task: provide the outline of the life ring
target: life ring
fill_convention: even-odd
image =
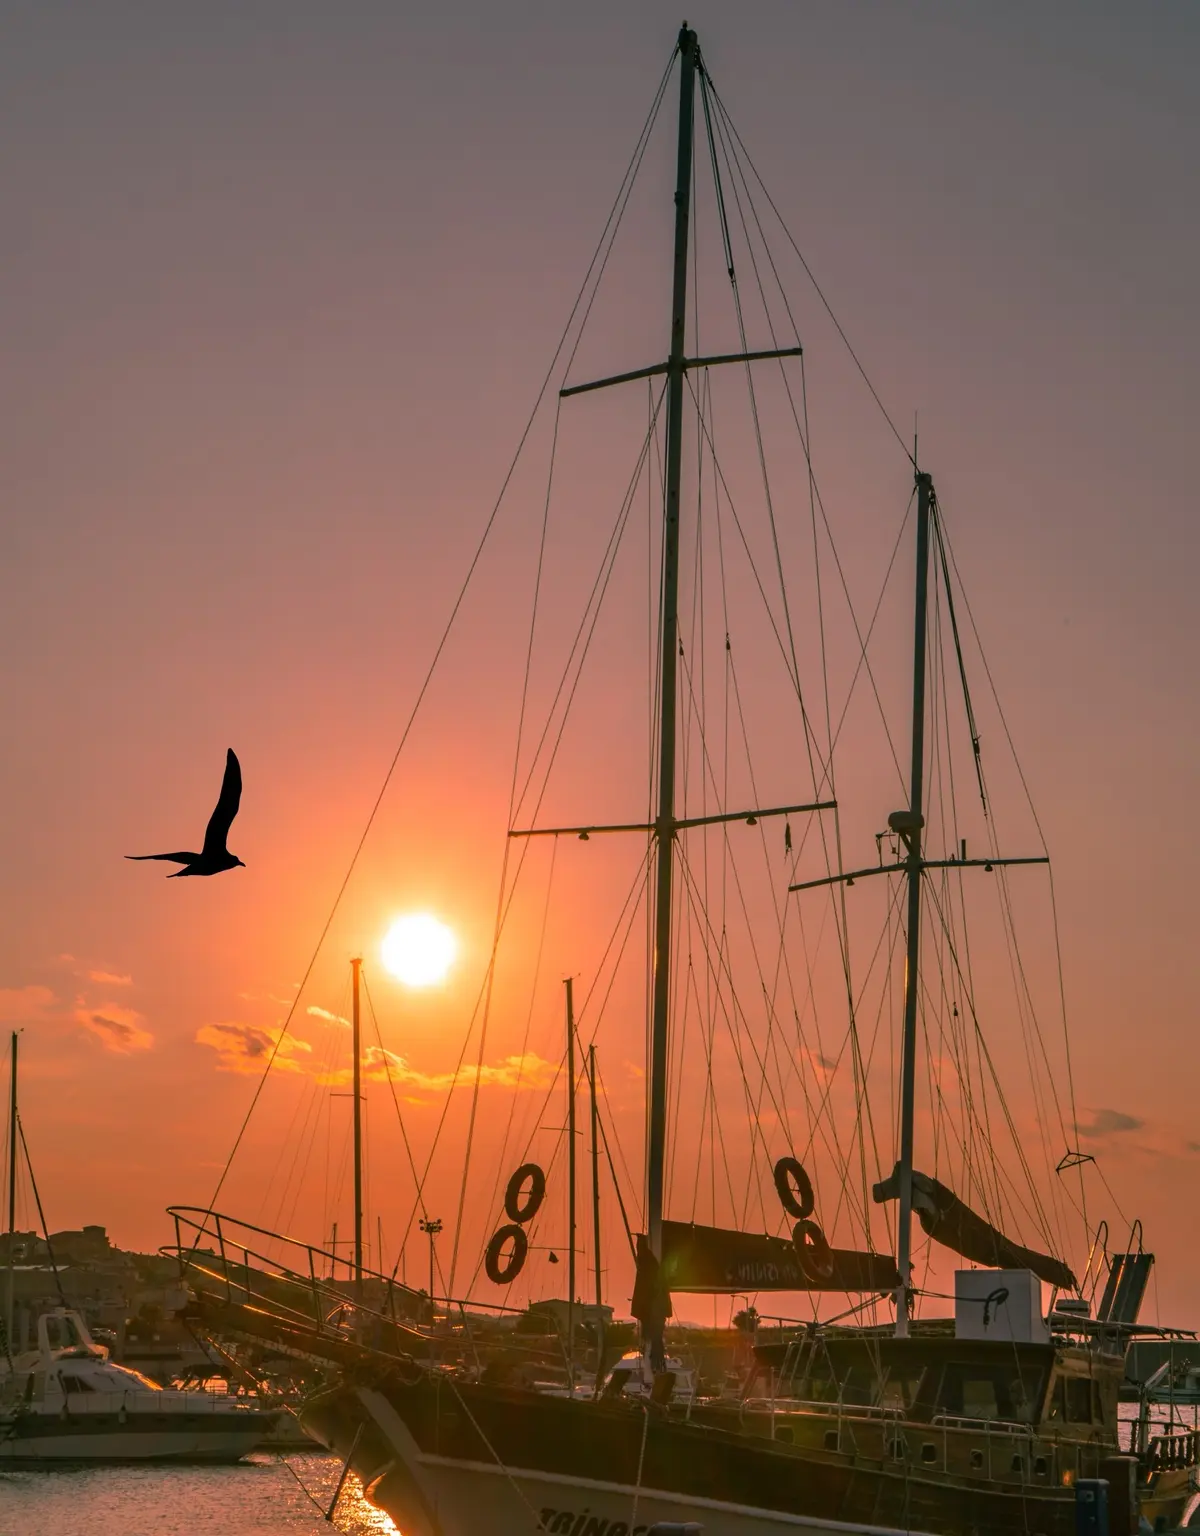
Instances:
[[[488,1278],[497,1285],[508,1284],[518,1276],[524,1265],[528,1250],[528,1240],[522,1227],[514,1223],[502,1226],[492,1235],[485,1252],[485,1268]],[[511,1240],[513,1248],[506,1258],[501,1255],[504,1245]]]
[[[544,1200],[546,1189],[545,1173],[539,1165],[532,1161],[520,1166],[511,1177],[507,1185],[504,1200],[505,1212],[513,1223],[522,1225],[533,1219]],[[528,1191],[524,1187],[527,1179],[529,1183]]]
[[[788,1156],[778,1160],[774,1167],[774,1183],[784,1209],[793,1217],[803,1221],[812,1216],[815,1204],[812,1184],[802,1164],[796,1158]]]
[[[828,1281],[832,1278],[835,1266],[832,1250],[820,1226],[810,1219],[803,1219],[797,1223],[793,1231],[793,1243],[802,1273],[810,1280]]]

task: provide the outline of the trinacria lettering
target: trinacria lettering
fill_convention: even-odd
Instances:
[[[552,1508],[544,1508],[539,1511],[539,1529],[549,1532],[551,1536],[647,1536],[648,1525],[638,1525],[631,1528],[626,1522],[618,1521],[614,1522],[592,1515],[587,1508],[578,1513],[574,1511],[559,1511]]]

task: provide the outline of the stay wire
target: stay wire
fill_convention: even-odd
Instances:
[[[416,1164],[392,1075],[390,1054],[384,1044],[378,1019],[366,975],[364,970],[360,974],[380,1054],[380,1058],[393,1102],[399,1127],[411,1174],[419,1197],[422,1193],[423,1181],[418,1179]],[[421,1209],[424,1215],[428,1214],[422,1201]]]
[[[855,674],[865,665],[899,781],[904,783],[887,719],[868,657],[843,567],[813,467],[808,416],[805,356],[801,354],[800,367],[804,423],[799,418],[787,371],[781,358],[778,364],[782,383],[805,455],[809,479],[810,501],[814,500],[819,511],[842,590],[860,647],[860,665]],[[717,123],[721,133],[722,148],[735,185],[739,176],[763,250],[787,317],[793,338],[800,345],[799,329],[763,227],[743,165],[735,152],[736,131],[717,97],[718,109]],[[765,311],[769,311],[760,277],[759,288]],[[840,816],[835,816],[835,825],[840,826]],[[756,278],[759,270],[754,262]]]
[[[492,953],[488,969],[485,995],[480,1027],[477,1071],[472,1091],[464,1155],[463,1170],[456,1216],[447,1291],[452,1293],[461,1238],[478,1105],[478,1101],[494,985],[496,961],[505,904],[504,895],[511,849],[510,840],[506,838],[502,861]],[[669,64],[660,84],[657,98],[645,125],[624,183],[624,194],[614,219],[611,212],[609,222],[611,230],[576,337],[564,369],[564,377],[569,371],[576,355],[610,257],[657,115],[658,106],[661,102],[670,68]],[[519,779],[521,746],[537,612],[536,602],[531,620],[520,716],[514,753],[509,808],[510,828],[517,801],[517,784]],[[543,539],[539,554],[537,580],[540,591],[545,524],[549,513],[551,485],[549,477],[544,505]],[[556,412],[554,441],[556,447],[558,418]],[[576,681],[581,673],[586,651],[585,647]],[[561,393],[558,404],[561,410]],[[544,381],[542,394],[547,386]],[[565,715],[562,723],[565,729]]]
[[[69,1305],[63,1287],[58,1265],[55,1258],[49,1231],[27,1142],[21,1117],[19,1112],[16,1117],[16,1123],[39,1219],[54,1279],[55,1286],[61,1303],[65,1308]],[[10,1254],[10,1264],[14,1260]]]
[[[709,85],[722,117],[789,243],[869,392],[905,456],[915,471],[917,467],[915,458],[889,414],[827,298],[771,196],[723,101],[709,77]]]
[[[967,616],[992,697],[1021,786],[1044,852],[1049,856],[1049,848],[1025,774],[1017,752],[969,600],[959,573],[953,545],[947,532],[945,536],[950,565],[958,582]],[[1068,1019],[1060,928],[1052,864],[1048,865],[1049,885],[1065,1060],[1072,1128],[1078,1126],[1078,1114]],[[1087,1195],[1082,1162],[1077,1165],[1080,1194],[1080,1206],[1085,1228],[1085,1236],[1090,1237],[1087,1219]]]
[[[641,162],[676,59],[673,51],[660,83],[575,299],[478,542],[394,754],[310,958],[236,1136],[206,1211],[211,1216],[285,1037],[375,821],[451,633],[546,394],[607,241],[610,249],[609,230],[628,202],[627,186]]]

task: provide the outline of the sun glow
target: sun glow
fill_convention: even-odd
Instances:
[[[420,913],[397,918],[383,939],[381,952],[384,965],[393,976],[408,986],[423,987],[434,985],[444,980],[457,954],[457,942],[451,929],[430,914]]]

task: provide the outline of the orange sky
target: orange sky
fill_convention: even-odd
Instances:
[[[455,4],[404,24],[372,7],[291,7],[287,38],[230,6],[184,20],[110,8],[104,22],[26,11],[0,66],[8,131],[0,139],[13,231],[2,310],[8,514],[0,563],[7,833],[0,1021],[22,1027],[24,1121],[52,1227],[102,1221],[122,1244],[167,1241],[166,1204],[207,1201],[253,1092],[252,1064],[293,1000],[536,391],[679,21],[628,3],[567,16]],[[1197,110],[1184,62],[1198,41],[1190,8],[1162,5],[1152,27],[1115,7],[1077,4],[968,17],[958,8],[764,4],[690,15],[742,135],[888,406],[936,477],[972,605],[1054,860],[1082,1142],[1160,1259],[1156,1303],[1164,1321],[1195,1325],[1193,1234],[1179,1214],[1193,1176],[1194,885],[1179,834],[1196,789],[1194,408]],[[263,1093],[222,1203],[313,1238],[347,1218],[344,1100],[328,1098],[346,1031],[309,1008],[345,1015],[349,955],[361,950],[386,1046],[405,1062],[401,1102],[419,1160],[430,1145],[491,945],[548,439],[541,422],[345,901],[296,1011],[295,1046]],[[548,1161],[564,1110],[541,1102],[561,1045],[561,977],[588,992],[637,861],[636,847],[563,843],[531,1012],[550,848],[533,849],[497,973],[459,1278],[472,1272],[499,1205],[493,1188],[508,1115]],[[909,491],[909,468],[864,397],[811,292],[791,278],[807,359],[814,452],[856,606],[870,609]],[[618,574],[542,820],[641,817],[645,801],[645,574],[632,544]],[[564,424],[531,718],[543,707],[645,422],[645,394],[571,403]],[[652,362],[666,342],[670,134],[658,139],[574,377]],[[247,791],[230,844],[248,866],[213,881],[162,883],[162,868],[121,859],[199,836],[230,744],[241,755]],[[610,1108],[631,1166],[640,1160],[643,1017],[637,963],[622,972],[597,1038]],[[897,790],[866,711],[855,712],[838,757],[848,863],[868,863]],[[377,944],[393,914],[433,909],[460,932],[464,955],[446,989],[414,995],[381,974]],[[414,1196],[386,1082],[370,1084],[370,1209],[392,1260]],[[793,723],[778,729],[767,667],[749,689],[768,803],[804,790]],[[908,576],[881,614],[879,667],[903,755]],[[456,1088],[431,1178],[430,1206],[453,1226],[470,1089]],[[1053,1029],[1053,974],[1043,889],[1030,895],[1031,951]],[[611,1199],[604,1223],[616,1301],[628,1292]],[[1017,1120],[1033,1123],[1004,1014],[996,1049],[1012,1048]],[[806,524],[793,524],[786,549],[803,594]],[[801,607],[802,673],[817,687],[810,611]],[[561,1182],[553,1184],[543,1241],[561,1246]],[[732,468],[749,485],[756,469],[745,439],[734,439]],[[675,1200],[690,1208],[695,1160],[676,1167]],[[536,1253],[527,1293],[562,1289]],[[523,1043],[533,1055],[519,1095],[507,1083]],[[699,1136],[696,1098],[684,1104],[682,1146]],[[1003,757],[995,717],[983,729],[992,763]]]

